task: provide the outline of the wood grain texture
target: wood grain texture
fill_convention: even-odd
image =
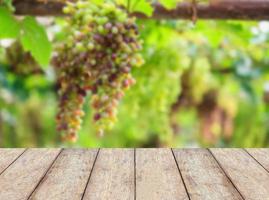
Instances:
[[[136,152],[136,200],[148,200],[150,199],[155,200],[187,200],[188,197],[186,192],[174,159],[171,149],[137,149]]]
[[[238,193],[217,163],[208,150],[204,149],[173,149],[176,159],[186,185],[188,192],[190,196],[191,200],[242,200],[242,198],[239,193]]]
[[[90,150],[84,149],[65,149],[60,155],[55,162],[45,177],[38,187],[32,195],[30,199],[35,200],[49,200],[80,200],[82,197],[90,174],[97,154],[97,150],[95,149]]]
[[[246,200],[269,200],[269,173],[261,166],[249,155],[244,150],[240,149],[209,149],[220,164],[226,173],[230,178],[239,191]]]
[[[30,149],[0,149],[0,168],[4,169],[0,175],[0,200],[126,200],[240,200],[269,200],[269,159],[269,149],[174,149],[173,152],[169,149],[100,149],[63,149]]]
[[[16,159],[26,150],[24,149],[14,149],[8,148],[6,149],[0,149],[0,174]]]
[[[86,191],[83,200],[107,200],[109,199],[114,200],[134,200],[134,153],[134,149],[102,149],[100,151],[93,171]]]
[[[268,172],[269,170],[269,151],[268,147],[267,149],[263,148],[265,149],[254,148],[250,149],[251,148],[245,150],[258,161]]]
[[[5,171],[1,174],[0,179],[0,200],[22,200],[27,199],[35,187],[51,165],[54,160],[60,152],[60,149],[29,149],[24,153]]]

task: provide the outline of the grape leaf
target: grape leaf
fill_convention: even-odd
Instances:
[[[14,12],[15,10],[14,6],[12,4],[12,0],[0,0],[0,6],[2,6],[8,9],[9,11]]]
[[[172,9],[176,7],[178,2],[181,2],[178,0],[159,0],[160,4],[161,4],[167,9]]]
[[[20,40],[25,51],[29,51],[38,63],[43,66],[47,66],[49,63],[52,49],[51,44],[48,39],[45,29],[40,25],[38,23],[35,19],[35,18],[27,16],[28,17],[25,17],[21,23],[21,33]]]
[[[8,9],[4,7],[0,7],[0,38],[16,38],[19,34],[20,28],[19,23]]]
[[[153,11],[153,7],[152,7],[151,3],[145,0],[136,0],[133,4],[131,11],[132,12],[140,12],[148,16],[148,17],[152,16]]]

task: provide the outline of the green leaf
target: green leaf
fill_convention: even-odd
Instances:
[[[144,0],[136,0],[133,4],[131,11],[132,12],[140,12],[148,16],[148,17],[152,16],[153,11],[153,7],[152,6],[148,1]]]
[[[38,23],[35,19],[35,18],[27,16],[23,20],[21,25],[22,27],[20,40],[25,51],[29,51],[38,63],[43,66],[47,66],[49,63],[51,55],[52,48],[47,36],[45,29],[40,25]]]
[[[16,11],[15,10],[14,6],[12,4],[12,0],[0,0],[0,6],[2,6],[6,8],[12,12]]]
[[[0,37],[1,39],[6,38],[15,38],[18,36],[20,29],[19,23],[8,9],[9,8],[1,7],[0,8]]]
[[[91,3],[93,3],[97,5],[103,4],[104,2],[104,0],[91,0]]]
[[[128,3],[127,4],[128,0],[115,0],[116,4],[120,6],[122,6],[126,8]]]
[[[179,1],[177,0],[159,0],[160,4],[161,4],[167,9],[171,9],[176,8],[177,4]]]

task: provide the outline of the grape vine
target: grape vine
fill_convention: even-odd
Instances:
[[[56,69],[59,98],[59,111],[57,117],[57,128],[61,133],[63,139],[69,141],[75,141],[84,115],[83,106],[89,92],[91,95],[91,108],[94,110],[93,119],[97,132],[100,136],[116,122],[117,107],[126,90],[136,82],[130,73],[133,66],[139,66],[144,62],[139,52],[141,48],[141,42],[138,37],[138,28],[135,22],[135,18],[128,16],[126,11],[118,7],[113,2],[97,3],[93,3],[89,1],[79,1],[76,3],[69,3],[64,9],[64,13],[71,15],[68,19],[66,30],[68,37],[66,41],[57,47],[57,53],[53,60]]]

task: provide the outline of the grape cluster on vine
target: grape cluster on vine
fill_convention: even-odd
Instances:
[[[16,41],[10,45],[6,50],[6,59],[9,66],[9,70],[14,73],[18,75],[25,76],[36,74],[42,74],[44,73],[38,63],[37,63],[29,52],[25,52],[23,49],[22,45],[17,41]]]
[[[95,4],[88,1],[79,1],[76,3],[70,3],[64,8],[64,12],[69,15],[66,31],[68,34],[68,39],[57,48],[57,54],[54,58],[54,62],[57,75],[57,81],[59,97],[59,111],[57,117],[57,122],[58,130],[62,133],[63,139],[71,141],[76,140],[78,130],[80,129],[82,118],[84,114],[83,107],[87,94],[91,93],[91,101],[90,105],[93,110],[93,120],[98,133],[101,134],[112,126],[116,122],[117,109],[119,102],[122,98],[126,89],[133,85],[135,81],[131,74],[132,67],[141,65],[144,62],[139,52],[141,48],[141,43],[138,38],[138,28],[135,22],[135,18],[129,17],[126,11],[117,7],[114,3],[110,2],[99,4]]]

